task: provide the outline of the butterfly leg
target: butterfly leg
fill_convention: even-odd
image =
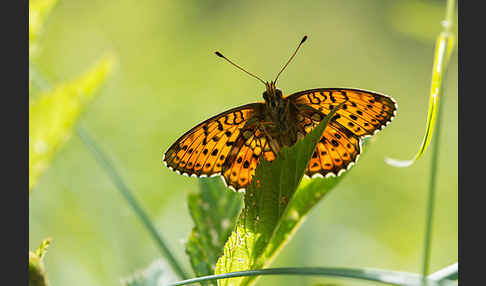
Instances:
[[[272,137],[267,129],[266,130],[265,124],[263,124],[261,123],[259,127],[261,127],[260,128],[267,138],[268,139],[268,143],[274,154],[279,154],[280,150],[280,147],[277,141]],[[266,125],[273,124],[275,123],[270,122]]]

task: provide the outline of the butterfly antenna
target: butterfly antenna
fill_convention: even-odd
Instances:
[[[253,77],[257,79],[264,84],[266,84],[262,79],[251,73],[234,63],[219,52],[217,51],[215,51],[215,54],[219,57],[223,58],[224,59],[237,68],[243,71]]]
[[[297,52],[301,46],[307,39],[308,38],[307,35],[305,35],[294,52],[290,58],[284,66],[280,71],[277,76],[275,80],[274,79],[275,84],[277,80],[280,75],[285,69],[295,56]]]

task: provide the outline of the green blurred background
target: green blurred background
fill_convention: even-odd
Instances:
[[[46,22],[36,62],[38,70],[53,83],[68,80],[86,69],[106,51],[113,51],[118,59],[117,68],[97,99],[88,107],[80,121],[110,156],[177,256],[189,272],[189,264],[184,252],[184,244],[193,226],[186,205],[187,194],[198,190],[197,180],[177,175],[161,164],[162,153],[184,132],[203,120],[232,107],[261,100],[264,86],[215,56],[212,52],[218,50],[250,71],[268,80],[273,79],[305,33],[309,39],[278,82],[285,94],[317,87],[353,87],[378,91],[393,96],[399,103],[398,115],[391,125],[374,137],[357,164],[348,175],[310,214],[298,232],[273,263],[272,267],[311,266],[370,267],[416,272],[421,270],[427,189],[430,163],[430,151],[411,168],[397,169],[384,164],[385,155],[406,160],[415,153],[424,133],[435,39],[445,10],[445,1],[310,1],[157,1],[109,1],[93,0],[77,1],[61,0]],[[160,256],[160,252],[127,204],[77,136],[73,136],[60,150],[50,168],[39,181],[29,200],[29,247],[34,250],[47,235],[54,238],[45,261],[51,285],[119,285],[120,280],[145,267]],[[442,127],[437,200],[433,233],[431,270],[434,271],[457,261],[458,224],[457,201],[458,182],[457,169],[458,130],[457,121],[457,54],[453,54],[445,86],[444,120]],[[342,285],[371,285],[353,280],[274,276],[261,278],[260,285],[300,284],[309,285],[315,282],[337,282]]]

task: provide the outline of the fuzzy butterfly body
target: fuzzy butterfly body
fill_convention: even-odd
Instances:
[[[351,167],[357,160],[361,151],[361,139],[374,134],[388,124],[396,114],[398,104],[390,97],[370,91],[345,88],[321,88],[303,91],[286,96],[274,85],[277,79],[293,58],[308,36],[305,36],[289,60],[281,70],[274,81],[266,82],[235,64],[218,52],[216,54],[238,68],[261,81],[267,87],[263,94],[264,102],[254,103],[234,108],[217,115],[199,124],[181,136],[164,154],[163,161],[170,169],[184,175],[201,177],[221,175],[226,185],[235,190],[243,191],[252,180],[259,161],[264,158],[268,161],[273,161],[284,146],[291,146],[301,139],[323,120],[334,108],[340,107],[334,114],[325,129],[308,164],[305,174],[311,177],[320,176],[324,177],[338,176]]]
[[[321,176],[326,177],[339,175],[355,163],[361,151],[361,139],[374,134],[388,124],[396,114],[397,106],[395,101],[390,97],[373,92],[355,89],[337,88],[323,88],[298,92],[286,97],[271,82],[266,84],[268,89],[263,94],[265,102],[249,104],[231,109],[204,121],[181,136],[166,152],[163,160],[169,168],[181,174],[199,177],[221,175],[226,184],[231,188],[237,190],[245,189],[251,181],[258,163],[262,157],[269,161],[274,160],[282,147],[293,145],[313,129],[334,108],[343,103],[340,109],[335,114],[326,128],[313,154],[305,173],[309,177]]]

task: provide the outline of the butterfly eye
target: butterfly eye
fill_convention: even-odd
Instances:
[[[263,93],[263,97],[265,101],[268,101],[268,95],[266,91],[264,92]]]
[[[281,91],[277,89],[276,91],[276,95],[278,98],[282,98],[282,92]]]

